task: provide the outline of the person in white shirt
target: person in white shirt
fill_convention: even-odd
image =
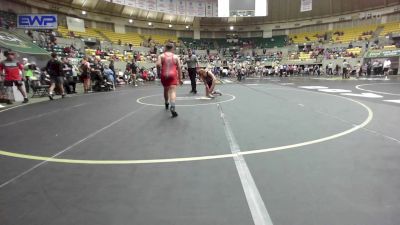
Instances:
[[[156,78],[158,78],[158,72],[156,67],[153,68],[153,73]]]
[[[345,60],[344,59],[342,66],[342,79],[346,79],[349,78],[349,63]]]
[[[383,64],[384,74],[386,78],[387,78],[387,77],[389,73],[389,71],[391,67],[391,61],[388,59],[386,59]]]
[[[328,65],[328,70],[327,75],[333,75],[333,64],[331,61]]]
[[[362,75],[362,66],[360,61],[358,61],[355,68],[356,72],[356,76],[359,77]]]

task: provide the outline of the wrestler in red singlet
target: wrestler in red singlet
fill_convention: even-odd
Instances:
[[[179,58],[173,53],[174,49],[174,45],[172,43],[168,43],[165,47],[165,52],[159,56],[157,62],[157,66],[161,74],[161,82],[164,87],[164,93],[165,107],[167,111],[169,108],[172,114],[172,117],[177,117],[178,115],[175,109],[176,93],[176,89],[179,84],[182,84],[181,78],[182,76],[182,72]]]
[[[174,85],[178,85],[178,77],[177,64],[175,59],[174,58],[174,54],[171,52],[164,52],[161,61],[161,82],[164,87],[168,87]]]

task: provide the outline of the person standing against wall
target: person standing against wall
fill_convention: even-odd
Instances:
[[[194,55],[191,49],[188,49],[188,57],[186,60],[186,62],[191,83],[191,89],[190,93],[197,94],[196,79],[197,70],[198,66],[198,59],[196,55]]]

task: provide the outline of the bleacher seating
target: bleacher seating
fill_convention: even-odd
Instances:
[[[17,21],[17,16],[16,14],[12,12],[2,11],[0,9],[1,27],[15,26]]]
[[[302,60],[307,60],[311,59],[312,52],[304,53],[306,52],[300,52],[299,59]]]
[[[142,37],[137,33],[126,33],[124,34],[120,33],[116,33],[112,31],[108,30],[101,29],[97,29],[97,31],[101,33],[108,39],[112,42],[116,44],[118,44],[119,40],[120,40],[122,45],[128,44],[132,44],[134,46],[140,46],[143,41]]]
[[[361,54],[362,50],[362,48],[358,47],[353,48],[345,50],[349,53],[353,53],[351,54],[355,55],[359,56]]]
[[[111,58],[116,58],[123,61],[128,61],[132,60],[133,56],[133,53],[131,52],[126,52],[123,54],[122,52],[116,51],[112,53],[110,52],[107,53],[107,56],[103,56],[105,57],[103,58],[107,60]],[[98,58],[101,58],[100,55],[98,55],[96,56],[96,49],[87,48],[86,50],[85,48],[85,54],[89,56],[95,56]]]
[[[332,37],[334,43],[347,43],[355,41],[364,40],[368,40],[373,36],[370,34],[365,35],[364,33],[372,32],[372,33],[376,31],[377,27],[377,25],[370,25],[366,26],[363,26],[350,28],[335,30]],[[343,35],[336,34],[342,32],[343,32]]]
[[[320,31],[318,32],[308,32],[293,34],[292,33],[289,37],[293,42],[295,44],[302,44],[310,42],[316,42],[320,39],[317,37],[325,34],[325,31]]]
[[[64,52],[64,47],[62,46],[56,45],[51,48],[49,47],[45,47],[43,48],[49,52],[53,52],[57,53],[58,56],[65,57],[69,55],[69,54]],[[79,58],[81,58],[85,55],[82,52],[76,51],[76,56],[74,57]],[[69,46],[64,46],[67,47]]]
[[[145,35],[145,39],[149,39],[150,38],[158,44],[160,44],[162,45],[169,41],[175,42],[176,43],[178,42],[178,38],[176,36],[172,35],[164,35],[159,34],[155,35]]]
[[[186,47],[193,49],[200,50],[204,50],[210,48],[214,48],[214,43],[213,39],[202,39],[196,40],[192,38],[179,38]]]
[[[386,50],[395,50],[398,48],[394,45],[386,45],[388,46],[384,46],[383,49]]]
[[[104,38],[96,29],[90,28],[85,28],[85,32],[81,32],[73,31],[74,36],[76,37],[91,38],[95,38],[103,42]],[[68,28],[62,26],[58,26],[58,32],[64,37],[71,37],[71,31],[68,30]]]
[[[255,37],[257,38],[241,38],[242,41],[250,41],[252,42],[254,47],[259,48],[267,48],[284,47],[286,44],[286,37],[288,36],[282,35],[280,36],[276,36],[269,38]]]
[[[276,36],[269,38],[256,37],[254,38],[239,38],[239,43],[231,43],[227,42],[227,39],[223,38],[214,38],[216,39],[208,38],[203,38],[199,40],[195,40],[191,38],[179,38],[187,47],[195,49],[214,49],[215,42],[219,48],[228,48],[234,46],[239,46],[244,47],[247,45],[256,48],[265,48],[284,47],[286,44],[286,36],[282,35],[283,36]]]
[[[384,25],[383,29],[380,34],[381,36],[385,36],[391,33],[400,33],[400,23],[398,22],[391,22],[393,23],[388,23]]]

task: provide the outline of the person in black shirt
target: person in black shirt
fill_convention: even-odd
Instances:
[[[131,64],[130,65],[132,73],[136,75],[136,74],[138,71],[136,70],[138,70],[135,58],[133,58]]]
[[[49,89],[49,100],[53,100],[54,95],[53,92],[56,85],[59,89],[63,98],[65,97],[64,86],[63,88],[64,79],[64,75],[62,63],[58,60],[56,52],[51,54],[52,59],[49,60],[47,64],[46,69],[47,72],[50,76],[50,81],[51,81]]]
[[[187,63],[188,72],[191,82],[191,86],[192,88],[190,92],[190,93],[197,94],[196,80],[197,68],[199,67],[198,63],[198,59],[196,55],[194,55],[191,49],[188,49],[188,56],[185,60],[186,65]]]

